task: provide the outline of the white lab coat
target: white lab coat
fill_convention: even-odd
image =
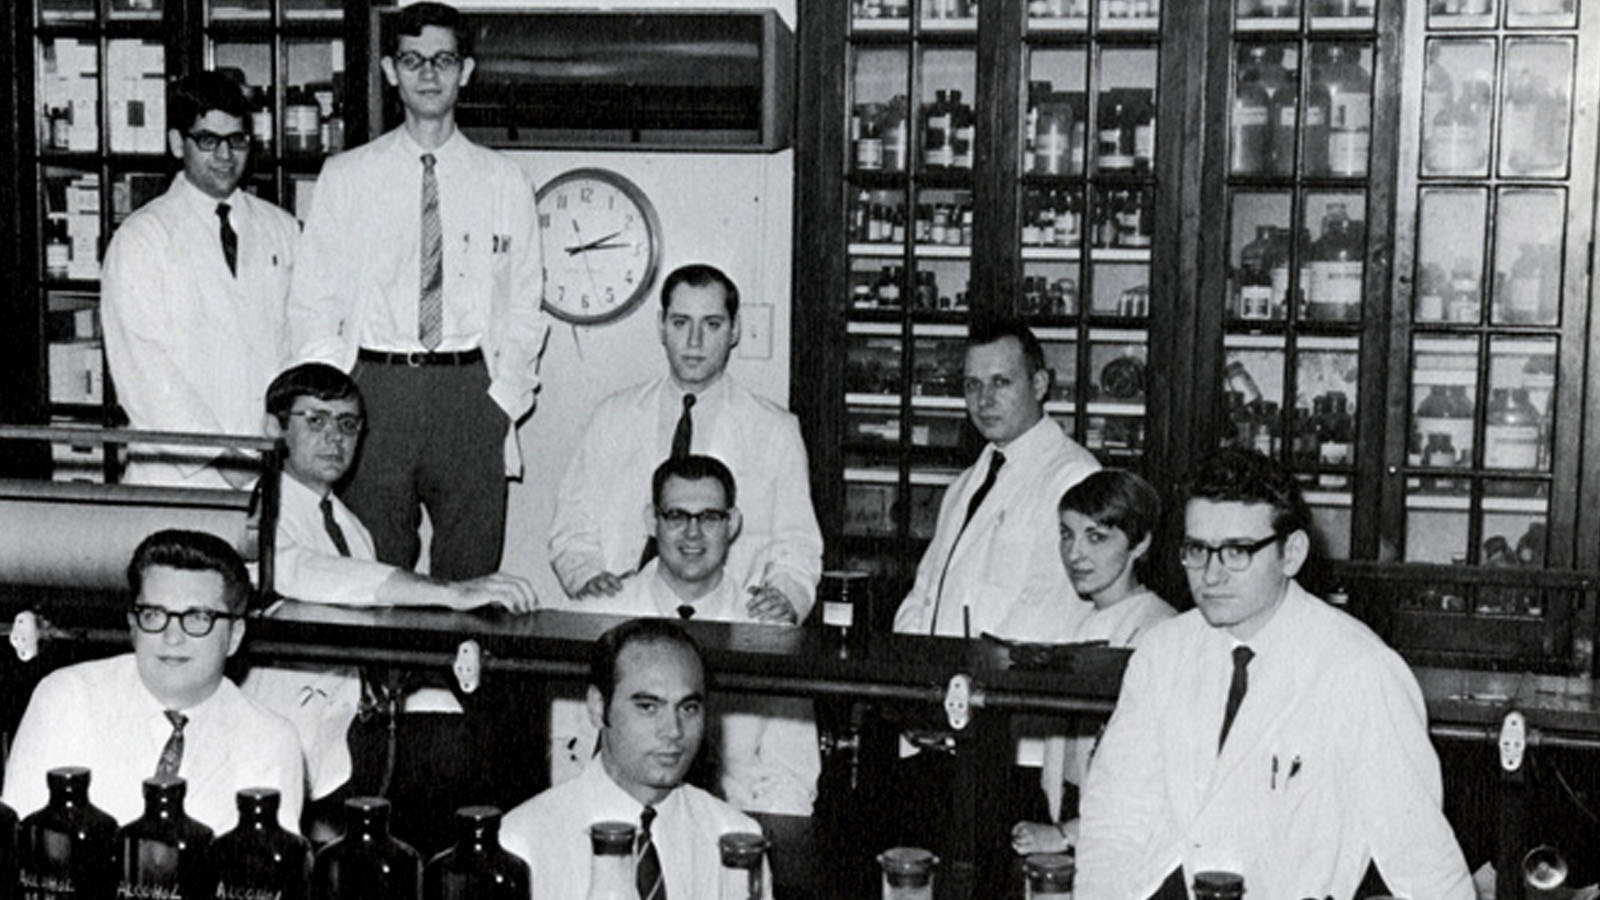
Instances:
[[[1248,669],[1249,687],[1220,755],[1217,745],[1232,669],[1233,639],[1194,610],[1148,630],[1129,663],[1117,705],[1088,774],[1083,798],[1076,895],[1084,900],[1147,898],[1180,863],[1188,884],[1198,870],[1217,869],[1242,873],[1249,896],[1350,898],[1372,860],[1395,895],[1432,900],[1471,900],[1474,894],[1465,862],[1441,809],[1442,786],[1421,692],[1406,664],[1363,625],[1291,583],[1282,606],[1248,644],[1256,654]]]

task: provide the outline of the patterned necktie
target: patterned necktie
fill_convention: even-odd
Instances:
[[[1241,645],[1233,649],[1233,672],[1226,703],[1223,721],[1218,741],[1218,752],[1220,753],[1246,693],[1248,686],[1247,667],[1255,654],[1249,647]]]
[[[443,322],[442,310],[442,232],[439,215],[438,183],[435,173],[435,156],[430,153],[420,156],[424,168],[421,191],[421,238],[420,295],[418,315],[418,338],[427,350],[433,351],[441,342]]]
[[[660,861],[652,837],[651,826],[658,812],[651,806],[645,806],[641,815],[641,825],[636,850],[636,883],[640,900],[666,900],[667,896]]]
[[[237,248],[238,238],[230,222],[229,215],[232,207],[227,203],[219,203],[216,208],[216,213],[220,221],[220,241],[224,257],[230,272],[237,278]]]
[[[334,518],[331,497],[325,495],[319,505],[322,515],[324,527],[328,535],[341,556],[347,557],[351,555],[348,543],[342,529]]]
[[[682,398],[683,407],[673,435],[670,456],[675,459],[684,457],[689,455],[693,432],[693,424],[691,411],[696,402],[696,395],[686,393]]]
[[[184,751],[184,738],[183,731],[189,718],[177,710],[165,710],[164,714],[174,728],[161,750],[155,773],[156,776],[177,776],[179,771]]]

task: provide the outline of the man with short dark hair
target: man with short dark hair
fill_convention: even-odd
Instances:
[[[1057,553],[1056,499],[1100,465],[1090,453],[1067,437],[1043,409],[1052,374],[1045,366],[1042,348],[1028,327],[1015,319],[975,324],[966,342],[963,385],[968,418],[987,442],[977,461],[955,480],[943,495],[935,533],[920,563],[913,587],[897,611],[893,626],[896,632],[976,638],[984,633],[1021,641],[1054,642],[1066,641],[1089,610],[1078,598]]]
[[[237,652],[245,632],[243,617],[251,590],[248,572],[233,546],[212,534],[167,529],[150,535],[137,548],[127,571],[133,603],[128,618],[133,653],[64,667],[41,679],[21,720],[6,764],[3,801],[25,815],[46,805],[46,771],[63,766],[83,766],[91,769],[90,801],[125,824],[143,814],[142,781],[156,774],[176,775],[187,780],[186,813],[222,834],[237,823],[236,791],[248,787],[271,787],[281,792],[279,822],[287,830],[298,831],[304,779],[300,747],[289,723],[254,703],[223,675],[226,663]]]
[[[748,609],[757,620],[793,623],[803,620],[811,608],[821,569],[822,540],[811,502],[805,448],[794,415],[739,385],[725,370],[740,333],[738,288],[726,274],[709,264],[689,264],[674,270],[663,280],[658,328],[670,374],[613,393],[597,407],[560,484],[549,542],[551,563],[567,594],[579,602],[622,590],[623,579],[643,565],[649,530],[638,514],[650,501],[645,491],[649,475],[663,458],[693,453],[716,457],[732,471],[742,495],[743,536],[731,551],[726,570],[740,589],[751,587]]]
[[[541,247],[531,183],[514,159],[471,142],[456,126],[454,109],[474,70],[470,30],[457,9],[423,1],[400,9],[385,32],[380,69],[405,109],[403,125],[325,162],[305,229],[288,308],[295,359],[326,362],[351,373],[365,397],[370,433],[343,497],[372,532],[379,561],[413,569],[421,555],[418,531],[424,507],[432,529],[428,571],[453,582],[497,572],[504,543],[506,476],[521,477],[515,423],[531,410],[547,325],[540,308],[542,289]]]
[[[588,896],[591,853],[589,826],[604,821],[632,823],[649,837],[635,844],[640,897],[707,898],[719,896],[719,836],[733,832],[760,832],[757,823],[720,800],[684,781],[705,733],[706,673],[698,646],[679,626],[666,619],[634,619],[607,631],[592,650],[586,707],[600,735],[600,752],[577,778],[546,790],[514,809],[505,819],[500,833],[504,847],[528,861],[538,897],[577,898]],[[762,878],[763,897],[771,898],[771,878]]]
[[[233,435],[254,434],[265,388],[287,354],[286,303],[299,228],[292,215],[238,188],[250,155],[249,103],[238,83],[216,72],[198,72],[176,82],[169,91],[167,141],[171,153],[183,167],[165,193],[132,214],[116,231],[106,251],[101,307],[107,359],[119,402],[135,429]],[[125,480],[136,483],[223,488],[248,486],[259,466],[251,456],[224,448],[163,447],[133,446]]]
[[[1088,774],[1082,805],[1076,896],[1090,900],[1183,898],[1196,871],[1223,870],[1242,874],[1248,896],[1351,898],[1372,866],[1397,896],[1468,900],[1475,895],[1464,860],[1441,809],[1440,765],[1428,737],[1426,708],[1415,678],[1404,662],[1363,624],[1306,592],[1295,579],[1310,553],[1311,516],[1295,477],[1276,462],[1249,450],[1223,450],[1199,464],[1185,483],[1184,534],[1179,553],[1197,609],[1149,628],[1130,661],[1117,705]]]

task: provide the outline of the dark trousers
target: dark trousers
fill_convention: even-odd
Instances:
[[[340,495],[372,533],[378,561],[413,570],[420,556],[421,507],[426,507],[432,530],[429,570],[434,577],[451,581],[479,577],[499,570],[505,528],[506,490],[502,449],[508,425],[507,416],[487,394],[489,379],[484,362],[465,365],[412,367],[359,361],[351,373],[362,392],[368,426],[356,465]]]

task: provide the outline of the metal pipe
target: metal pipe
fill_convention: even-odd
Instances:
[[[1530,728],[1526,740],[1529,747],[1540,746],[1567,749],[1600,750],[1600,738],[1549,731],[1544,729]],[[1432,723],[1429,728],[1431,734],[1438,739],[1498,743],[1501,734],[1497,726],[1471,726],[1446,723]]]

